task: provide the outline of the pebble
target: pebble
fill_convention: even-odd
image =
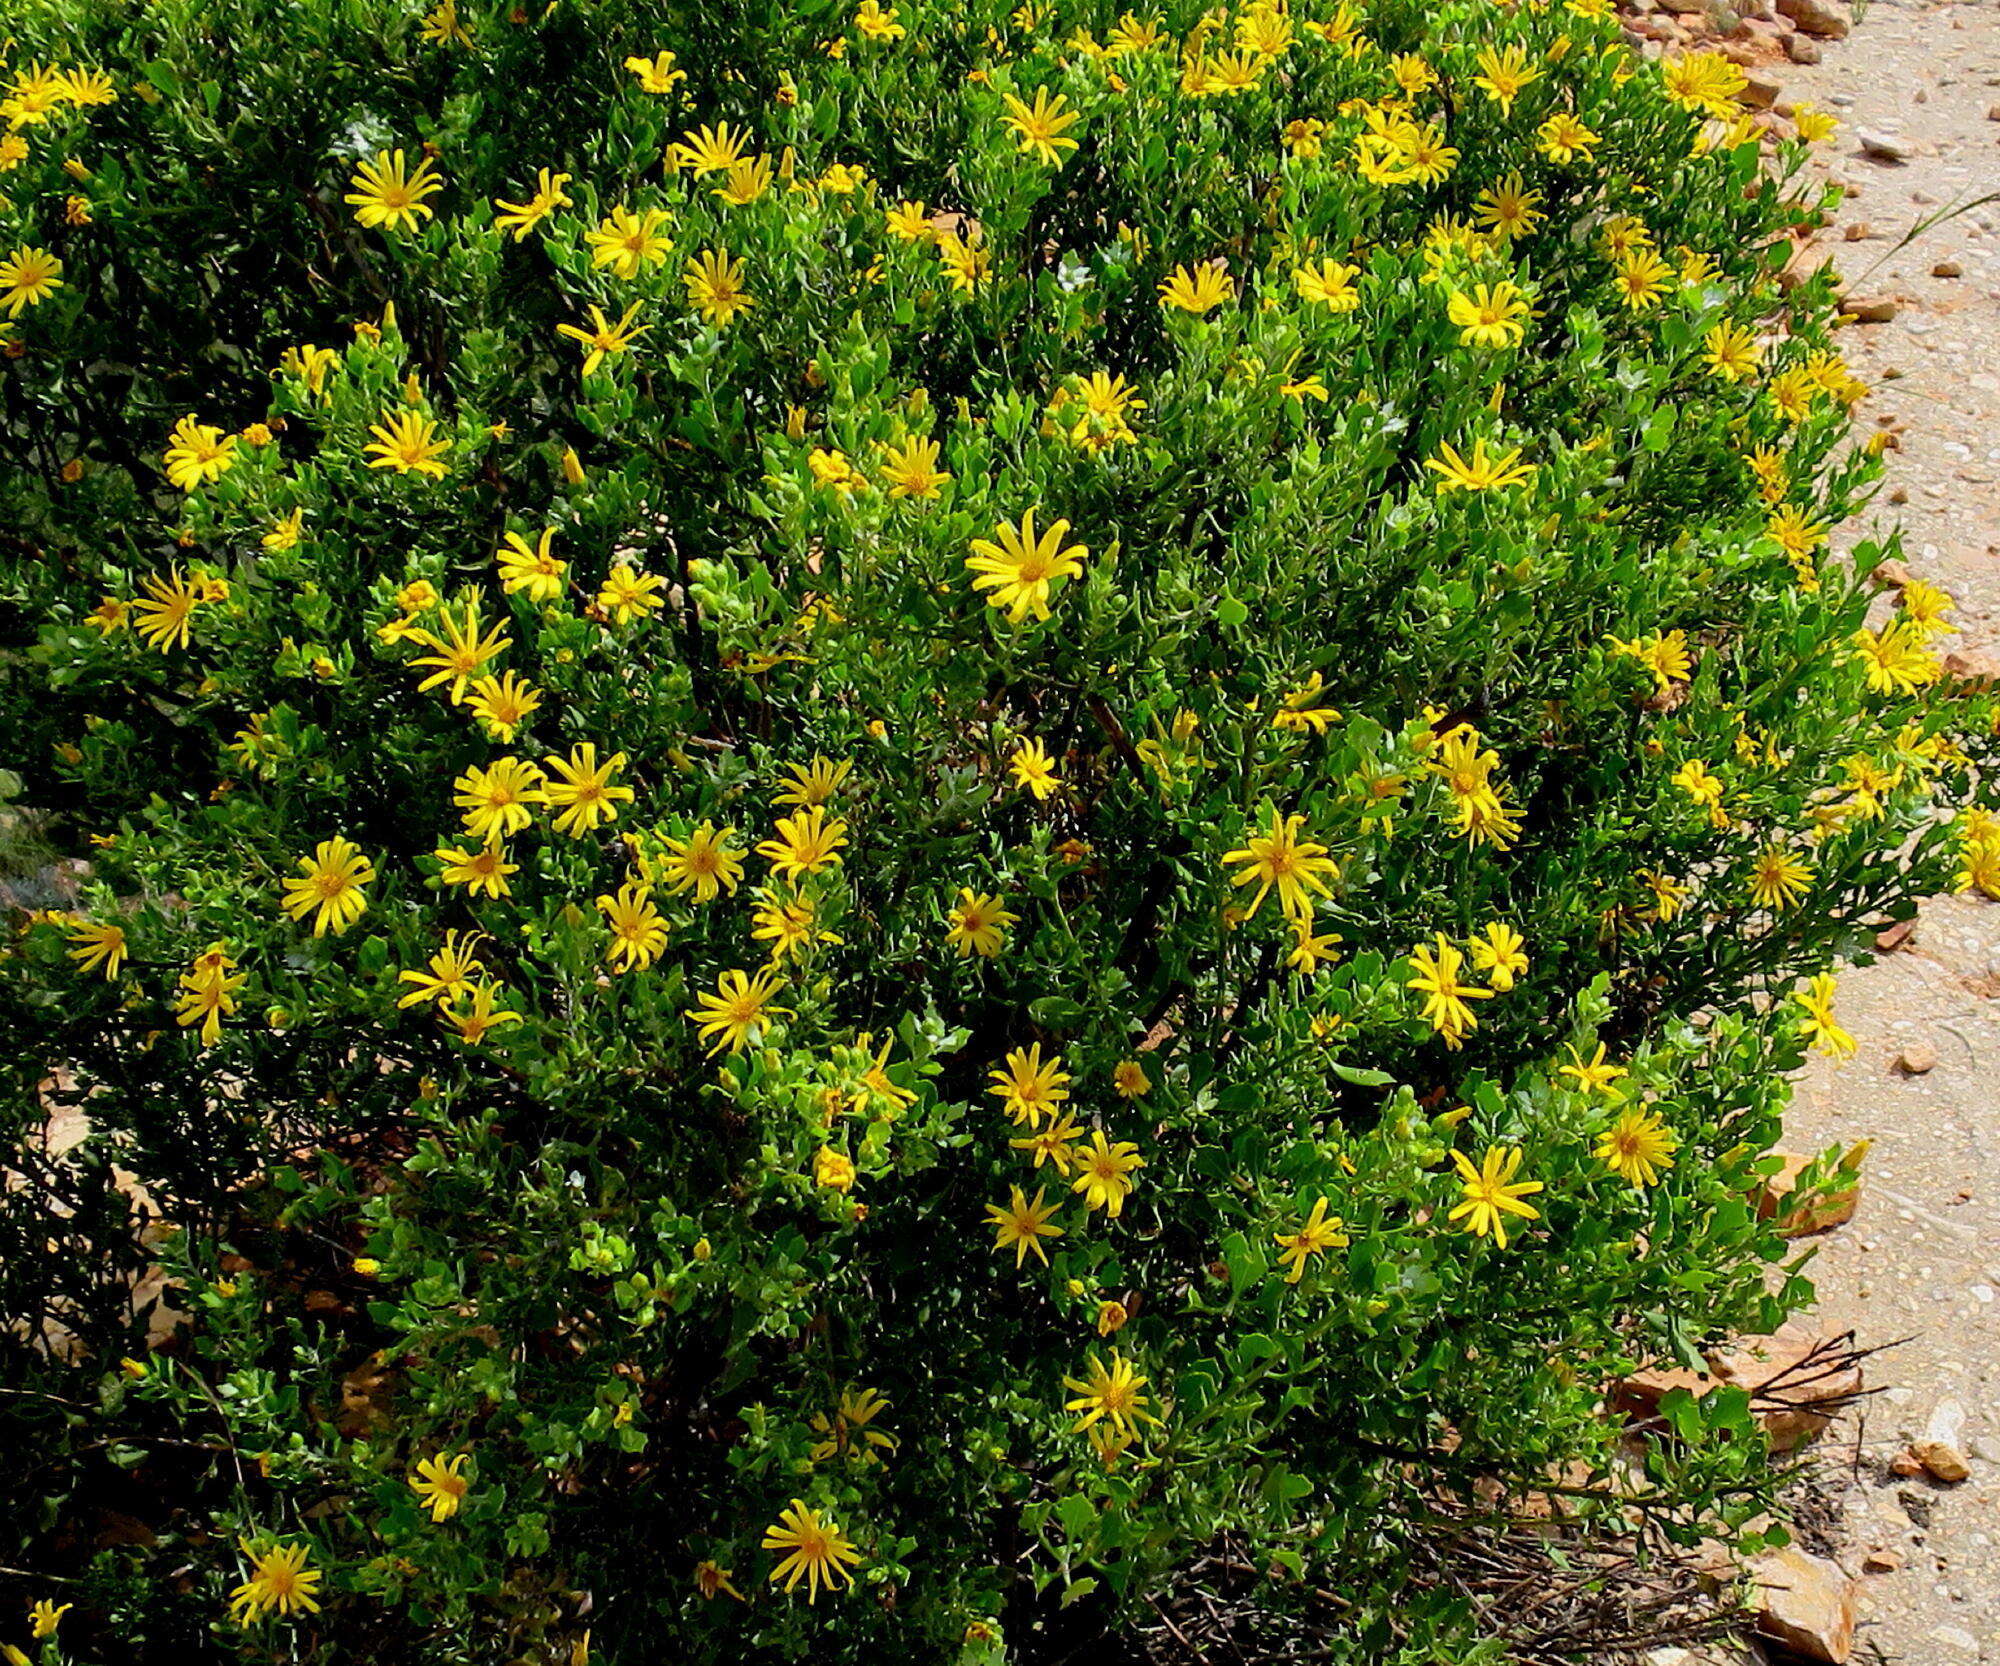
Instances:
[[[1890,1495],[1884,1493],[1877,1496],[1874,1502],[1875,1514],[1890,1531],[1901,1533],[1912,1532],[1915,1524]]]
[[[1959,261],[1946,259],[1936,262],[1931,270],[1933,276],[1941,278],[1957,278],[1963,276],[1963,266]]]
[[[1752,110],[1770,110],[1777,100],[1781,87],[1779,82],[1766,76],[1751,74],[1746,77],[1745,86],[1736,96],[1739,103]]]
[[[1934,1049],[1924,1042],[1914,1042],[1905,1046],[1897,1057],[1896,1065],[1905,1075],[1924,1075],[1935,1069],[1938,1063],[1938,1057]]]
[[[1976,1638],[1963,1628],[1952,1625],[1940,1625],[1932,1629],[1928,1634],[1931,1639],[1947,1647],[1977,1659],[1982,1653],[1981,1646]]]
[[[1848,9],[1822,0],[1776,0],[1776,10],[1804,33],[1828,39],[1845,39],[1850,31]]]
[[[1862,153],[1874,159],[1899,164],[1907,162],[1915,152],[1908,140],[1873,129],[1861,129],[1855,134]]]
[[[1913,1446],[1909,1455],[1922,1470],[1938,1481],[1947,1484],[1957,1484],[1968,1479],[1970,1472],[1965,1456],[1954,1446],[1939,1440],[1923,1440]]]
[[[1785,46],[1788,57],[1793,64],[1810,66],[1819,64],[1823,57],[1823,50],[1816,41],[1802,34],[1794,34],[1786,38]]]

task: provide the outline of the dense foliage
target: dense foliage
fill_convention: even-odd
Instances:
[[[17,917],[0,970],[6,1383],[9,1589],[75,1610],[0,1635],[51,1660],[1040,1660],[1087,1642],[1218,1539],[1269,1571],[1272,1605],[1331,1589],[1356,1660],[1469,1659],[1477,1616],[1406,1578],[1426,1523],[1571,1464],[1607,1472],[1606,1382],[1797,1305],[1806,1285],[1749,1204],[1804,1045],[1842,1045],[1821,972],[1917,895],[2000,867],[1973,785],[1992,762],[1988,701],[1940,685],[1947,598],[1911,585],[1890,619],[1825,537],[1870,491],[1825,280],[1780,290],[1803,138],[1740,119],[1725,61],[1641,62],[1599,1],[1113,9],[1110,1],[441,5],[372,0],[28,0],[0,92],[0,756],[76,892]],[[1684,1407],[1638,1481],[1653,1530],[1687,1538],[1756,1504],[1759,1454],[1739,1395]]]

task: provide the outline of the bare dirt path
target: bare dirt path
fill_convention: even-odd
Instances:
[[[1845,1488],[1848,1570],[1863,1578],[1865,1619],[1855,1657],[1937,1666],[2000,1660],[2000,904],[1948,897],[1928,904],[1903,948],[1842,977],[1836,1012],[1861,1045],[1855,1058],[1807,1071],[1787,1123],[1789,1147],[1804,1153],[1862,1138],[1873,1140],[1856,1220],[1824,1239],[1814,1272],[1827,1325],[1855,1328],[1863,1345],[1909,1339],[1875,1364],[1874,1381],[1892,1385],[1855,1417],[1853,1481]],[[1851,297],[1895,303],[1894,318],[1849,329],[1844,348],[1851,367],[1874,389],[1861,420],[1896,435],[1889,491],[1846,535],[1849,542],[1903,525],[1907,567],[1957,597],[1962,649],[2000,654],[2000,200],[1950,215],[1954,206],[2000,192],[2000,0],[1871,0],[1847,41],[1826,43],[1820,64],[1780,66],[1780,106],[1807,100],[1841,118],[1819,170],[1850,187],[1831,239]],[[1890,1462],[1925,1431],[1946,1435],[1969,1460],[1970,1478],[1954,1486],[1892,1473]],[[1895,245],[1919,223],[1949,214],[1899,251]]]

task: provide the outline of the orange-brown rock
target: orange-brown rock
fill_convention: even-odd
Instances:
[[[1753,1593],[1759,1609],[1756,1622],[1757,1632],[1807,1660],[1840,1666],[1851,1656],[1857,1616],[1855,1583],[1837,1564],[1790,1546],[1762,1555],[1752,1567]]]
[[[1783,1236],[1796,1237],[1825,1231],[1851,1220],[1859,1203],[1859,1173],[1851,1174],[1852,1182],[1810,1202],[1793,1202],[1800,1178],[1814,1159],[1780,1152],[1783,1166],[1759,1185],[1755,1200],[1760,1219],[1775,1219]]]
[[[1863,1374],[1858,1364],[1849,1363],[1838,1340],[1793,1322],[1767,1337],[1745,1337],[1708,1356],[1717,1381],[1745,1388],[1774,1451],[1789,1451],[1821,1432],[1830,1423],[1833,1413],[1863,1390]]]
[[[1943,666],[1946,679],[1968,692],[1982,692],[2000,685],[2000,658],[1984,650],[1955,650],[1944,657]]]
[[[1607,1404],[1614,1413],[1640,1423],[1658,1416],[1661,1400],[1674,1389],[1682,1387],[1697,1398],[1723,1384],[1746,1389],[1773,1451],[1789,1451],[1823,1431],[1836,1411],[1863,1390],[1863,1376],[1859,1366],[1848,1362],[1843,1345],[1833,1337],[1790,1323],[1768,1337],[1745,1337],[1707,1353],[1707,1372],[1656,1365],[1624,1379],[1611,1391]]]

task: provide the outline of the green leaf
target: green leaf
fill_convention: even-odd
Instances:
[[[1237,1346],[1236,1357],[1239,1368],[1247,1372],[1282,1353],[1281,1345],[1270,1336],[1262,1333],[1253,1333],[1244,1337]]]
[[[1240,1232],[1232,1232],[1222,1241],[1221,1257],[1228,1272],[1232,1291],[1238,1295],[1246,1292],[1265,1276],[1268,1265],[1260,1250]]]
[[[1080,1540],[1088,1537],[1098,1521],[1098,1511],[1091,1499],[1082,1493],[1072,1492],[1065,1495],[1056,1505],[1057,1514],[1065,1530],[1072,1538]]]

